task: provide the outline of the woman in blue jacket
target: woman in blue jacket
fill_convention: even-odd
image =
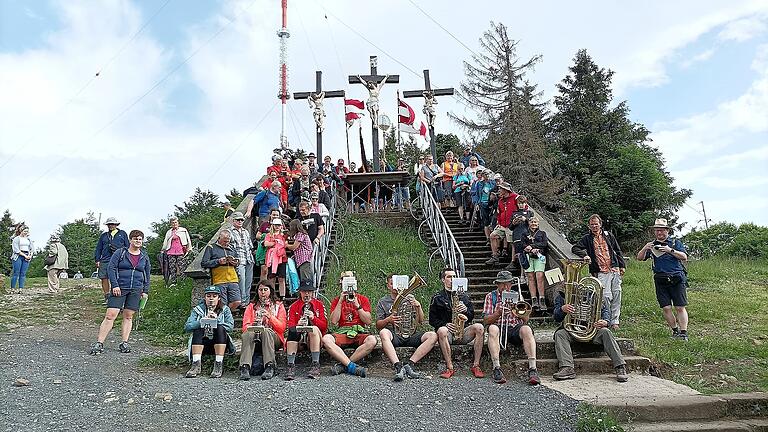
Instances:
[[[127,353],[131,352],[128,341],[132,327],[132,319],[135,312],[139,310],[141,300],[148,297],[150,282],[150,263],[148,255],[142,248],[144,236],[140,230],[132,230],[129,235],[130,247],[117,249],[110,259],[108,266],[108,273],[110,284],[109,296],[107,300],[107,309],[105,317],[100,326],[97,341],[91,348],[90,355],[102,354],[104,341],[114,325],[114,321],[122,309],[122,324],[121,328],[122,340],[118,348],[121,353]]]

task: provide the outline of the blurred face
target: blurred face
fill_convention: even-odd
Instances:
[[[529,228],[534,230],[539,228],[539,221],[535,220],[530,220],[529,223]]]
[[[468,155],[470,153],[470,149],[469,148],[465,148],[464,147],[463,152],[464,155]]]
[[[387,287],[390,293],[393,297],[396,297],[398,292],[397,291],[394,287],[392,278],[388,278],[387,281]]]
[[[230,243],[230,236],[228,232],[229,231],[222,231],[222,232],[219,236],[219,244],[224,247],[228,247]]]
[[[282,165],[283,162],[282,159],[276,159],[273,163],[273,165],[278,166],[278,167]]]
[[[512,283],[510,282],[498,282],[500,283],[496,283],[497,288],[499,292],[509,291],[511,289]]]
[[[140,248],[143,244],[143,237],[139,236],[137,236],[130,239],[130,246],[134,248]]]
[[[471,159],[470,157],[470,166],[472,167],[476,167],[478,165],[478,161],[477,158],[472,157]]]
[[[270,213],[270,220],[275,219],[279,219],[280,217],[280,212],[276,210],[272,210]]]
[[[599,219],[595,218],[589,220],[589,227],[590,231],[594,234],[598,234],[600,232],[602,225]]]
[[[446,161],[452,161],[454,156],[452,152],[447,152],[445,156]]]
[[[237,228],[239,229],[240,228],[243,226],[244,220],[243,218],[233,219],[233,225]]]
[[[273,180],[277,179],[277,172],[273,171],[270,174],[270,178]]]
[[[299,291],[302,302],[306,302],[310,301],[313,297],[314,292],[312,291]]]
[[[289,165],[287,161],[281,161],[281,167],[285,170],[289,169]]]
[[[258,288],[258,294],[259,298],[261,301],[265,301],[269,299],[270,297],[271,292],[270,287],[262,285],[261,284]]]
[[[330,164],[331,162],[331,158],[327,156],[327,157],[324,158],[324,163],[326,164]]]
[[[177,229],[179,226],[179,221],[175,219],[171,221],[171,226],[173,229]]]
[[[113,230],[117,229],[118,225],[116,224],[107,224],[107,227],[109,231],[113,231]]]
[[[300,205],[299,210],[300,214],[305,217],[308,216],[309,216],[310,212],[309,206],[308,206],[304,204],[302,205]]]
[[[317,197],[311,197],[311,201],[312,205],[317,205],[319,202],[319,198]]]
[[[451,270],[447,270],[449,271],[446,271],[443,279],[444,289],[448,290],[449,292],[452,288],[452,281],[453,279],[456,275],[455,271]]]
[[[654,228],[654,235],[656,239],[660,241],[664,241],[668,238],[669,234],[669,230],[665,228]]]
[[[270,186],[270,190],[274,193],[279,193],[281,186],[281,184],[276,182]]]
[[[210,292],[205,294],[205,301],[207,306],[212,307],[213,307],[218,303],[219,299],[219,295],[215,293],[210,293]]]
[[[431,165],[433,162],[433,160],[431,156],[425,158],[425,162],[427,165]]]

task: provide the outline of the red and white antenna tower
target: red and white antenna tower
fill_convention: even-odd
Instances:
[[[280,90],[278,96],[281,101],[281,124],[280,145],[283,150],[288,147],[288,142],[286,134],[286,115],[287,101],[290,97],[288,90],[288,84],[287,39],[291,36],[287,26],[287,0],[281,0],[282,8],[282,27],[277,33],[280,40],[279,54],[280,70],[279,74],[280,84]]]

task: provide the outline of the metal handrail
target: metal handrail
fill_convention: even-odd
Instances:
[[[331,201],[328,219],[325,223],[325,232],[319,244],[313,245],[313,258],[314,286],[317,294],[320,294],[320,285],[323,274],[325,270],[325,264],[329,249],[330,238],[334,228],[337,203],[337,191],[335,182],[332,182],[330,191]]]
[[[429,227],[438,250],[447,266],[453,268],[459,276],[463,277],[465,273],[465,266],[463,254],[450,228],[441,211],[440,206],[434,197],[431,191],[432,188],[427,184],[422,183],[419,189],[419,197],[421,201],[422,210],[424,217],[424,221]]]

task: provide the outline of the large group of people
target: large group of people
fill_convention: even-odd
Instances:
[[[239,378],[245,381],[256,375],[267,381],[280,373],[275,351],[283,349],[287,355],[283,379],[295,380],[297,351],[308,350],[310,359],[307,378],[320,378],[320,352],[324,349],[332,360],[331,373],[366,377],[368,371],[360,363],[380,342],[383,353],[392,364],[394,381],[425,377],[416,364],[438,346],[446,368],[438,376],[449,380],[456,373],[451,346],[466,345],[472,349],[471,374],[479,379],[486,375],[481,366],[484,344],[488,346],[494,383],[507,382],[500,365],[500,352],[512,345],[520,346],[527,357],[527,381],[532,385],[540,383],[534,333],[528,322],[531,314],[518,308],[520,279],[526,278],[533,310],[546,311],[544,274],[549,243],[526,199],[499,176],[480,166],[481,156],[467,148],[458,159],[449,151],[443,163],[437,166],[428,154],[414,169],[418,174],[420,187],[429,187],[445,209],[456,208],[465,224],[476,224],[486,235],[491,254],[487,265],[496,265],[506,255],[511,264],[497,273],[494,290],[486,294],[482,311],[476,311],[467,293],[456,291],[456,269],[446,268],[439,274],[443,285],[426,307],[396,284],[394,274],[381,281],[388,291],[372,309],[371,300],[357,291],[357,276],[351,271],[342,272],[329,307],[319,299],[312,257],[324,235],[334,183],[343,194],[345,178],[349,171],[340,159],[335,166],[327,156],[319,166],[312,154],[306,164],[297,160],[292,167],[280,157],[275,157],[266,181],[256,189],[245,214],[232,210],[227,217],[231,224],[220,229],[216,240],[202,251],[201,266],[210,270],[210,284],[190,313],[184,329],[189,335],[190,378],[200,375],[203,354],[215,355],[211,377],[223,376],[223,355],[235,353],[232,337],[235,316],[242,316],[242,347],[239,362]],[[90,354],[103,353],[105,339],[120,312],[123,316],[119,352],[131,352],[128,344],[133,315],[149,292],[150,259],[142,248],[144,234],[136,229],[126,235],[115,218],[109,218],[94,255],[108,308]],[[597,331],[585,341],[601,346],[612,360],[618,382],[628,380],[626,365],[612,331],[619,329],[621,310],[621,281],[626,265],[616,238],[602,227],[603,220],[596,214],[587,218],[589,232],[573,246],[572,252],[583,258],[604,289],[600,318],[593,325]],[[658,303],[674,337],[687,341],[685,249],[679,240],[672,238],[666,220],[660,218],[653,227],[656,239],[639,250],[637,260],[652,259]],[[554,333],[555,351],[560,364],[554,379],[575,378],[571,343],[579,340],[562,324]],[[162,248],[170,256],[183,257],[188,253],[191,241],[186,231],[173,219]],[[577,307],[560,291],[551,299],[553,319],[561,324]],[[26,259],[32,246],[23,230],[13,248],[19,259]],[[408,360],[398,358],[397,347],[415,348]],[[289,289],[299,297],[289,305],[287,298]],[[244,228],[245,221],[252,216],[253,232]],[[253,279],[258,278],[255,295],[250,295]],[[418,331],[418,325],[430,325],[430,331]],[[396,191],[403,201],[406,194]]]

